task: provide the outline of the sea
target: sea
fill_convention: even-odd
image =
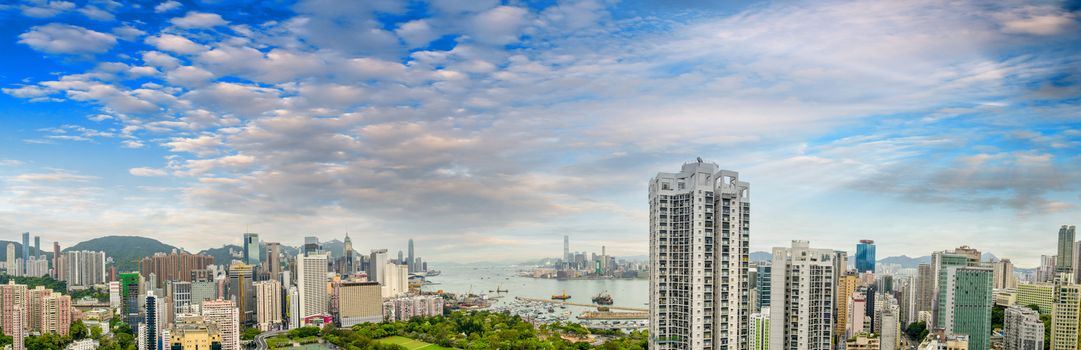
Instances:
[[[649,285],[647,279],[576,279],[568,280],[546,279],[519,276],[519,272],[533,269],[526,266],[460,265],[438,266],[442,274],[426,278],[433,284],[422,286],[423,291],[441,291],[459,294],[463,293],[484,294],[490,297],[496,297],[493,306],[504,305],[513,301],[516,296],[544,299],[549,299],[554,295],[566,294],[572,297],[566,301],[587,304],[591,304],[593,297],[606,292],[613,298],[614,306],[641,308],[648,308]],[[497,289],[507,290],[507,293],[497,293]],[[573,309],[584,310],[587,308],[573,307]]]

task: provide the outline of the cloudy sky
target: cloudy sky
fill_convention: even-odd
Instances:
[[[561,255],[561,235],[571,235],[572,249],[636,255],[648,253],[646,182],[659,171],[673,171],[698,156],[738,172],[753,186],[752,251],[807,238],[814,246],[851,250],[858,239],[876,239],[880,256],[919,255],[967,244],[1027,266],[1037,265],[1040,254],[1053,254],[1058,225],[1081,223],[1081,7],[1078,3],[1001,1],[737,2],[703,6],[691,1],[255,1],[80,1],[26,0],[0,6],[0,232],[9,240],[26,230],[66,245],[106,234],[143,235],[194,250],[240,242],[242,231],[258,232],[266,239],[298,245],[306,234],[335,239],[349,233],[359,249],[401,249],[411,236],[428,260],[510,260]]]

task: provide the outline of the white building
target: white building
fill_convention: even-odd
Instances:
[[[775,247],[772,252],[771,285],[770,344],[772,348],[810,350],[827,350],[831,348],[833,328],[834,270],[839,267],[835,266],[834,251],[830,249],[811,249],[808,241],[792,241],[791,248]]]
[[[387,249],[379,249],[377,250],[372,250],[370,254],[368,270],[367,269],[368,280],[382,284],[386,283],[383,276],[387,262]]]
[[[110,308],[119,308],[121,305],[121,285],[119,281],[113,281],[108,283],[109,293]]]
[[[105,268],[106,260],[106,256],[104,252],[96,251],[69,251],[61,254],[61,267],[59,279],[67,282],[69,287],[87,287],[105,283],[107,277]]]
[[[992,288],[997,289],[1016,289],[1018,284],[1018,280],[1014,272],[1014,267],[1012,263],[1009,259],[1002,259],[992,263],[994,277],[993,278],[993,284]]]
[[[210,300],[202,302],[202,315],[206,322],[214,324],[221,333],[222,337],[222,350],[240,350],[239,310],[234,302],[230,300]]]
[[[380,275],[385,277],[382,283],[382,298],[391,298],[401,296],[405,294],[409,291],[408,286],[408,266],[403,264],[395,264],[391,263],[385,265],[384,272]]]
[[[65,350],[94,350],[98,348],[99,342],[95,340],[91,339],[83,339],[74,341],[65,348]]]
[[[307,256],[301,255],[297,256],[298,283],[297,284],[299,295],[299,318],[302,319],[316,315],[329,315],[328,309],[329,299],[327,289],[327,266],[328,254],[324,253],[311,253]]]
[[[1004,315],[1004,324],[1005,350],[1040,350],[1044,349],[1044,339],[1045,327],[1041,320],[1038,312],[1023,306],[1014,306],[1006,309]]]
[[[288,321],[288,328],[293,329],[301,327],[300,306],[300,302],[299,289],[295,286],[290,286],[287,297],[287,303],[289,308]]]
[[[901,326],[899,320],[899,315],[897,311],[898,307],[894,306],[883,311],[881,317],[881,331],[880,350],[896,350],[901,349]]]
[[[716,163],[705,163],[700,160],[684,164],[679,173],[659,173],[649,182],[650,226],[650,349],[744,349],[748,341],[750,313],[748,296],[749,202],[749,183],[740,181],[737,172],[720,169]]]
[[[438,316],[443,314],[444,302],[443,297],[436,295],[418,295],[412,296],[387,299],[383,304],[385,318],[390,321],[406,321],[414,317]]]

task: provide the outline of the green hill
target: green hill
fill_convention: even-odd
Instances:
[[[20,257],[22,250],[22,246],[21,242],[9,241],[4,240],[0,240],[0,261],[7,261],[7,245],[14,242],[15,246],[16,257]],[[48,247],[42,247],[42,253],[46,255],[51,259],[53,255],[51,249],[51,241]],[[32,241],[31,242],[30,252],[31,256],[36,256],[40,254],[34,249]],[[43,244],[46,242],[42,242]]]
[[[107,257],[112,258],[116,266],[118,271],[134,271],[138,269],[138,261],[144,257],[152,255],[159,252],[167,253],[172,251],[181,249],[150,238],[133,236],[107,236],[84,241],[63,250],[66,251],[84,250],[95,251],[104,251]]]

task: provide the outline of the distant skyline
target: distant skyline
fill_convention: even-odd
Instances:
[[[645,0],[621,2],[371,1],[345,3],[316,0],[257,2],[167,1],[125,5],[110,1],[23,1],[0,6],[0,215],[0,233],[8,241],[27,231],[65,246],[104,235],[140,235],[195,251],[241,242],[242,232],[256,232],[262,240],[294,244],[309,235],[339,239],[349,232],[358,250],[405,247],[411,237],[426,261],[500,261],[560,256],[565,234],[573,251],[598,251],[603,244],[613,256],[648,254],[647,181],[698,157],[735,171],[752,186],[751,251],[767,251],[801,238],[816,247],[854,251],[859,239],[874,239],[878,256],[920,256],[966,244],[1028,268],[1038,265],[1040,255],[1055,255],[1058,227],[1081,224],[1081,8],[1076,1],[763,2],[710,5]]]

